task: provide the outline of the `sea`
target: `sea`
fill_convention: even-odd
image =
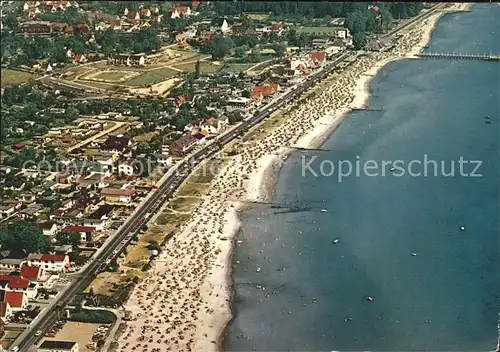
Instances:
[[[272,203],[254,206],[241,214],[242,226],[232,260],[233,308],[234,317],[227,327],[224,338],[224,350],[233,351],[491,351],[496,348],[500,306],[500,65],[498,61],[409,59],[390,63],[379,71],[370,84],[369,110],[351,112],[322,146],[323,151],[296,152],[288,158],[281,169]],[[475,5],[472,11],[444,15],[439,22],[427,50],[433,52],[500,53],[500,5],[484,3]],[[394,171],[389,163],[382,174],[382,161],[402,161]],[[353,168],[352,174],[339,179],[340,169],[346,175],[349,162]],[[361,164],[356,175],[356,160]]]

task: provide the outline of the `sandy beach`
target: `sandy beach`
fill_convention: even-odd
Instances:
[[[359,58],[341,73],[329,79],[326,88],[294,109],[287,112],[289,118],[279,127],[269,131],[267,137],[261,140],[248,142],[239,151],[215,177],[209,190],[192,214],[191,218],[167,244],[153,266],[149,276],[136,287],[124,308],[132,312],[135,319],[129,322],[118,343],[118,351],[216,351],[222,349],[223,332],[231,317],[231,256],[234,243],[234,237],[241,225],[237,212],[248,202],[266,200],[275,181],[275,175],[284,156],[294,150],[290,146],[304,147],[320,145],[340,124],[351,108],[362,108],[369,97],[369,84],[372,78],[383,66],[392,61],[411,57],[427,44],[437,21],[443,12],[428,17],[421,25],[406,29],[395,48],[388,52],[369,53]],[[453,10],[468,10],[457,6]]]

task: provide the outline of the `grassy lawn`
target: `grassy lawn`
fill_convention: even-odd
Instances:
[[[1,72],[1,87],[3,87],[11,85],[18,85],[27,81],[31,78],[35,78],[38,77],[34,74],[27,72],[3,68],[0,70]]]
[[[100,79],[108,81],[118,81],[130,75],[129,74],[129,73],[121,71],[110,71],[108,72],[103,72],[93,77],[95,79]]]
[[[238,73],[242,71],[246,71],[250,68],[256,65],[257,65],[257,63],[239,64],[229,64],[227,62],[221,70],[221,72],[231,72]]]
[[[332,35],[334,35],[337,28],[335,27],[297,27],[296,29],[297,33],[304,33],[308,34],[317,33]]]
[[[180,73],[170,68],[164,67],[143,72],[141,75],[134,77],[128,81],[124,82],[124,84],[132,86],[150,85],[158,83],[168,79]]]
[[[206,61],[200,61],[200,69],[202,73],[213,73],[218,71],[222,66],[220,65],[216,65]],[[190,63],[175,65],[173,67],[186,72],[194,72],[195,68],[196,62],[192,62]]]

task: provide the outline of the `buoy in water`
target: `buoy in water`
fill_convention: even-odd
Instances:
[[[461,231],[465,231],[466,229],[465,225],[461,225],[460,228]]]

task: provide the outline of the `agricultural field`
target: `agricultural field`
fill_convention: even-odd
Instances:
[[[1,79],[0,83],[2,88],[7,86],[14,85],[18,85],[28,81],[31,78],[35,78],[38,76],[36,75],[28,72],[8,69],[3,67],[0,71],[1,71]]]

